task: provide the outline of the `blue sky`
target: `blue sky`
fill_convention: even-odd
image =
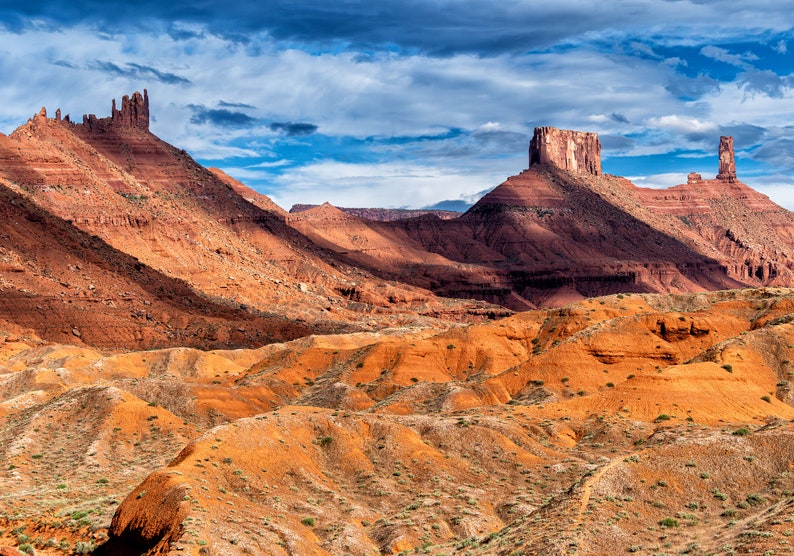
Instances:
[[[9,133],[43,106],[79,118],[85,113],[109,116],[110,100],[147,87],[152,102],[152,131],[208,166],[217,166],[288,208],[293,204],[330,202],[338,206],[422,207],[444,200],[471,200],[527,166],[527,146],[534,126],[543,125],[599,132],[604,171],[629,177],[639,185],[661,187],[683,182],[688,171],[716,175],[719,135],[734,135],[739,178],[794,210],[794,9],[779,0],[620,0],[491,1],[481,0],[267,0],[255,2],[70,0],[0,1],[0,132]]]

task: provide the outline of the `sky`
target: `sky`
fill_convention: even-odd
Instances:
[[[446,200],[466,204],[527,167],[527,146],[536,125],[598,132],[601,141],[604,172],[625,176],[641,186],[664,187],[684,182],[690,170],[711,178],[717,173],[719,136],[734,136],[738,178],[790,209],[794,209],[794,13],[789,2],[777,0],[501,0],[262,0],[258,1],[170,0],[0,0],[0,132],[10,133],[45,105],[52,115],[57,107],[78,122],[85,112],[108,117],[112,99],[148,88],[154,133],[207,166],[216,166],[287,208],[296,203],[329,203],[344,207],[426,207]]]

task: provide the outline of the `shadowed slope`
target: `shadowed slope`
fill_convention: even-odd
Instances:
[[[188,284],[157,272],[135,258],[116,250],[96,236],[91,236],[34,205],[27,198],[0,185],[0,235],[4,240],[0,252],[0,317],[32,330],[40,337],[51,341],[66,342],[82,341],[92,345],[110,347],[147,348],[174,344],[206,347],[219,346],[248,346],[298,337],[317,329],[280,317],[243,310],[233,304],[213,301],[196,293]]]

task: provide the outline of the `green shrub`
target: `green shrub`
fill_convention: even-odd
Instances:
[[[740,427],[732,432],[733,435],[738,436],[746,436],[751,434],[751,430],[746,427]]]
[[[333,441],[333,438],[330,436],[323,436],[318,440],[318,444],[323,447],[330,445]]]
[[[306,517],[301,520],[301,523],[306,526],[312,527],[316,524],[314,518],[310,517]]]
[[[751,494],[746,497],[746,501],[751,505],[756,505],[761,504],[765,502],[765,498],[763,497],[759,494]]]
[[[672,517],[667,517],[662,519],[658,522],[660,526],[665,527],[678,527],[679,523],[677,519]]]

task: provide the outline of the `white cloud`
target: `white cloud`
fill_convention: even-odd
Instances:
[[[479,131],[488,132],[497,131],[502,129],[502,125],[498,122],[494,122],[490,121],[478,127]]]
[[[470,198],[485,189],[496,186],[510,174],[501,170],[476,172],[464,171],[454,167],[422,166],[412,163],[350,164],[335,162],[321,162],[304,166],[291,172],[272,179],[271,185],[260,188],[282,207],[288,209],[294,204],[319,204],[328,201],[337,206],[348,207],[386,207],[390,208],[427,206],[443,200],[465,198]],[[227,172],[237,178],[256,179],[254,174],[228,167]]]
[[[650,126],[682,132],[695,132],[700,133],[717,131],[718,125],[714,121],[702,120],[694,118],[690,118],[677,115],[667,115],[659,117],[650,118],[647,122]]]
[[[687,173],[662,173],[660,174],[656,174],[644,176],[637,176],[627,177],[630,181],[639,187],[658,189],[664,189],[687,182]]]
[[[706,57],[719,61],[744,69],[749,69],[753,67],[752,62],[759,60],[758,56],[750,52],[739,54],[732,53],[726,49],[719,47],[708,45],[700,49],[700,54]]]

